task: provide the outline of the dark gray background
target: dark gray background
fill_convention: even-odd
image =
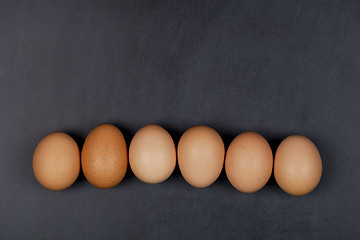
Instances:
[[[359,165],[360,151],[360,1],[51,1],[0,1],[0,137],[0,187],[0,239],[296,239],[360,239],[360,209]],[[32,153],[41,138],[52,131],[63,131],[72,135],[81,147],[86,136],[93,128],[102,123],[113,123],[122,130],[128,143],[136,131],[145,124],[154,123],[164,126],[172,135],[176,142],[185,130],[193,125],[204,124],[215,128],[222,136],[226,145],[240,132],[251,130],[259,132],[269,141],[274,151],[282,139],[291,134],[303,134],[315,142],[323,158],[323,176],[316,190],[305,197],[292,197],[283,192],[272,179],[263,189],[253,194],[245,194],[237,191],[230,184],[223,173],[213,185],[204,189],[193,188],[184,181],[177,168],[168,181],[155,185],[144,184],[129,171],[124,180],[115,188],[103,190],[94,187],[81,175],[75,184],[65,191],[57,192],[46,190],[37,183],[32,170]]]

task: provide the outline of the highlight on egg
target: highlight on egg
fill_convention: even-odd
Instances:
[[[109,124],[102,124],[93,129],[89,134],[85,140],[82,151],[81,158],[82,170],[87,180],[93,185],[99,188],[110,188],[115,186],[121,182],[125,175],[128,163],[127,148],[125,140],[123,135],[119,129],[113,125]]]
[[[245,132],[237,136],[231,143],[226,153],[225,166],[226,174],[231,184],[238,190],[245,193],[252,193],[261,189],[268,181],[272,173],[273,161],[273,156],[271,148],[266,139],[259,134],[254,132]]]
[[[72,137],[65,133],[61,132],[54,132],[44,137],[38,144],[33,155],[33,168],[34,174],[38,182],[47,189],[56,191],[63,190],[71,186],[76,180],[80,171],[80,154],[78,146]]]
[[[282,189],[289,194],[296,196],[306,195],[315,189],[321,179],[322,171],[322,162],[320,154],[314,143],[309,139],[304,136],[296,135],[288,137],[282,141],[277,150],[275,155],[274,168],[274,174],[276,181],[280,187]]]
[[[129,163],[133,172],[137,178],[144,182],[153,184],[162,182],[169,178],[176,166],[176,150],[174,142],[171,136],[165,129],[158,125],[146,125],[137,131],[131,142],[129,149]]]
[[[186,181],[191,185],[198,188],[202,188],[207,187],[214,183],[219,176],[222,170],[224,162],[225,149],[223,141],[219,134],[213,129],[207,126],[196,126],[187,130],[180,138],[178,146],[178,162],[181,173]]]

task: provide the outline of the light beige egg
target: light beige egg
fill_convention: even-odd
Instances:
[[[136,133],[131,142],[129,149],[129,161],[131,169],[137,178],[144,182],[153,184],[162,182],[169,178],[173,171],[176,165],[176,152],[175,145],[171,136],[165,129],[157,125],[148,125],[143,127]]]
[[[266,139],[259,134],[254,132],[246,132],[237,136],[232,142],[227,150],[225,164],[225,168],[227,176],[231,184],[238,190],[245,193],[250,193],[255,192],[262,188],[268,181],[272,173],[273,161],[273,156],[272,151]]]
[[[103,124],[91,130],[84,143],[81,158],[82,169],[87,180],[93,185],[99,188],[110,188],[115,186],[121,182],[125,175],[128,163],[126,142],[120,130],[116,127],[110,124]]]
[[[80,155],[77,143],[68,134],[60,132],[54,132],[44,137],[38,144],[34,152],[33,159],[33,168],[34,174],[39,183],[46,188],[52,190],[64,190],[73,184],[76,180],[80,171]]]
[[[191,185],[195,187],[202,188],[206,187],[214,183],[221,173],[224,162],[224,158],[225,150],[223,141],[219,134],[212,128],[205,126],[196,126],[187,130],[181,137],[178,146],[178,161],[180,170],[185,180]]]
[[[282,141],[277,150],[275,155],[274,168],[274,175],[277,183],[284,191],[292,195],[299,196],[308,194],[315,189],[319,182],[322,174],[322,162],[319,151],[311,140],[303,136],[298,135],[294,135],[288,137]]]

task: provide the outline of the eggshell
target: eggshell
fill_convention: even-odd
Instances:
[[[292,195],[297,196],[305,195],[311,192],[319,183],[322,173],[322,161],[318,150],[312,141],[303,136],[298,135],[294,135],[288,137],[282,141],[277,150],[275,155],[274,170],[274,175],[277,183],[284,191]]]
[[[82,169],[87,180],[93,185],[100,188],[110,188],[115,186],[121,182],[125,175],[127,168],[128,161],[127,160],[127,148],[125,140],[120,130],[111,124],[102,124],[91,131],[85,141],[82,151],[81,159]]]
[[[130,166],[135,176],[144,182],[153,184],[162,182],[170,176],[174,170],[176,163],[176,152],[175,145],[171,136],[165,129],[157,125],[148,125],[141,128],[134,136],[130,145],[129,152],[129,160]]]
[[[178,145],[178,161],[180,170],[185,180],[191,185],[195,187],[202,188],[209,186],[219,177],[224,163],[224,158],[225,150],[223,141],[219,134],[212,128],[205,126],[196,126],[187,130],[182,136]]]
[[[65,133],[59,132],[54,132],[44,137],[38,144],[34,152],[33,159],[33,168],[34,174],[39,183],[46,188],[52,190],[62,190],[67,188],[73,184],[79,175],[80,169],[80,153],[76,142],[70,136]]]
[[[237,136],[230,145],[227,151],[225,163],[225,168],[227,176],[231,184],[238,190],[245,193],[250,193],[255,192],[262,188],[268,181],[272,173],[273,161],[273,156],[272,151],[267,141],[260,134],[253,132],[246,132]]]

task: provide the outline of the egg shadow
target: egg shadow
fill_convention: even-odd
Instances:
[[[335,149],[337,149],[331,146],[336,146],[336,142],[330,141],[333,139],[328,139],[324,137],[312,135],[308,134],[310,139],[314,143],[318,150],[320,154],[322,163],[322,174],[320,180],[318,184],[313,191],[317,193],[317,189],[319,189],[319,193],[323,192],[321,191],[326,191],[326,188],[329,188],[329,184],[331,184],[331,183],[332,178],[330,177],[335,175],[334,169],[336,169],[336,168],[335,164],[334,166],[336,153]]]
[[[221,172],[217,180],[215,180],[221,184],[230,184],[230,182],[228,180],[225,169],[225,163],[226,153],[229,146],[236,136],[236,135],[229,132],[222,131],[218,133],[221,135],[224,145],[225,149],[224,164]],[[221,129],[220,127],[219,129]]]
[[[80,157],[81,157],[81,153],[85,139],[85,138],[81,136],[82,135],[76,132],[68,131],[64,131],[68,134],[74,139],[77,144],[79,148],[80,153]],[[72,186],[73,187],[79,186],[85,182],[86,182],[86,178],[83,173],[81,166],[80,167],[80,171],[78,176],[76,180]]]
[[[268,140],[268,142],[271,148],[273,156],[273,167],[272,172],[270,178],[267,183],[266,186],[273,188],[277,188],[280,189],[275,179],[274,174],[274,166],[275,154],[278,147],[284,138],[274,138],[270,140]]]
[[[165,124],[160,125],[169,133],[173,140],[175,145],[176,153],[176,165],[174,170],[170,177],[170,179],[182,179],[182,175],[178,164],[177,151],[178,144],[181,137],[183,133],[183,132],[178,131],[173,128],[170,127]]]
[[[132,138],[133,138],[134,134],[129,131],[125,126],[124,128],[124,124],[117,122],[110,122],[110,124],[112,124],[118,128],[120,130],[124,137],[126,143],[127,149],[127,154],[129,154],[129,149]],[[132,172],[128,161],[128,166],[124,177],[121,182],[122,183],[123,183],[135,177],[134,173]],[[120,186],[120,185],[121,184],[117,185]]]
[[[174,142],[176,149],[178,144],[178,143],[183,133],[183,132],[178,131],[172,128],[165,126],[167,125],[162,125],[165,130],[170,134]]]

